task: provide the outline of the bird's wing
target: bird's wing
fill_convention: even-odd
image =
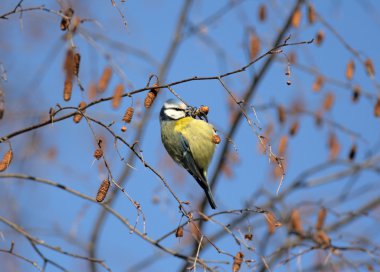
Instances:
[[[206,177],[204,175],[197,165],[194,159],[189,146],[188,142],[185,137],[181,134],[181,143],[184,151],[183,152],[183,162],[182,160],[183,165],[189,172],[198,182],[200,186],[204,189],[208,189],[209,187],[207,183]]]

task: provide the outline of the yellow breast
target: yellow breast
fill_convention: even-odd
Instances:
[[[190,117],[186,117],[176,121],[175,124],[174,130],[177,132],[182,132],[187,126],[188,128],[189,123],[194,119]]]

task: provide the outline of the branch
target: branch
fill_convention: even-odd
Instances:
[[[193,257],[187,256],[176,251],[163,246],[158,241],[151,238],[137,229],[123,216],[114,210],[110,205],[98,202],[93,198],[83,194],[62,184],[49,180],[27,175],[23,174],[4,174],[0,175],[0,179],[5,178],[13,178],[26,180],[30,180],[58,188],[80,198],[102,206],[102,208],[112,215],[117,219],[131,231],[147,242],[153,245],[163,251],[171,255],[184,260],[193,262],[196,259]],[[94,263],[104,264],[104,261],[95,258],[83,256],[63,251],[60,247],[56,246],[52,246],[43,241],[36,238],[31,235],[24,230],[19,226],[0,216],[0,221],[8,225],[34,243],[43,246],[60,253],[66,255],[76,258],[87,260]],[[198,258],[197,262],[201,264],[209,270],[211,270],[207,265],[208,260],[203,260]]]
[[[263,78],[274,58],[273,50],[278,50],[281,46],[280,44],[282,40],[284,40],[286,33],[290,27],[292,18],[295,11],[305,2],[302,0],[297,0],[284,25],[274,42],[274,48],[258,58],[247,65],[240,69],[235,71],[236,72],[243,71],[251,65],[265,56],[269,55],[269,57],[258,72],[254,77],[245,93],[244,97],[242,100],[246,101],[250,101],[254,94],[259,83]],[[217,166],[211,179],[210,184],[211,188],[215,188],[225,160],[225,155],[228,151],[229,145],[228,141],[225,141],[222,147],[222,150],[219,157],[217,162]],[[228,133],[226,138],[233,138],[233,136],[236,132],[238,126],[243,116],[242,112],[238,111],[231,122],[232,125]],[[199,206],[199,210],[204,210],[207,201],[205,197]],[[196,255],[197,246],[194,240],[192,247],[192,255]],[[200,228],[201,230],[204,224],[200,221]],[[225,76],[235,73],[231,72],[223,75]],[[186,266],[186,263],[182,269],[183,271]],[[221,79],[224,76],[220,76]],[[284,43],[281,45],[285,46]],[[312,41],[308,42],[311,43]]]

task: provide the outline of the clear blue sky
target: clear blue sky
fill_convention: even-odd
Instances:
[[[76,107],[82,99],[88,102],[88,85],[97,81],[104,67],[110,63],[120,71],[114,75],[107,91],[97,98],[111,96],[113,87],[119,83],[125,83],[129,91],[144,87],[150,74],[157,74],[159,65],[168,50],[183,1],[116,1],[129,24],[126,29],[118,12],[109,1],[69,1],[78,16],[97,20],[84,23],[74,38],[75,44],[82,57],[80,79],[86,91],[82,92],[75,85],[71,101],[63,102],[63,60],[68,44],[59,28],[59,16],[41,10],[23,13],[21,21],[18,14],[9,16],[9,20],[0,20],[0,61],[6,70],[8,80],[1,83],[6,95],[6,112],[0,126],[1,136],[35,123],[48,116],[49,109],[57,104]],[[291,86],[286,85],[284,55],[279,54],[260,84],[254,99],[248,103],[256,107],[271,103],[290,105],[295,101],[302,101],[306,110],[314,111],[319,108],[326,93],[330,91],[336,96],[333,109],[324,116],[360,135],[360,139],[326,124],[321,128],[316,128],[313,117],[304,116],[299,119],[301,131],[289,140],[286,175],[282,191],[303,171],[326,160],[328,156],[327,135],[333,131],[338,137],[341,147],[339,158],[345,159],[353,141],[358,144],[357,162],[362,162],[370,149],[378,153],[379,121],[372,116],[375,98],[379,93],[377,73],[372,81],[366,74],[365,69],[325,26],[318,22],[313,25],[307,23],[304,6],[301,25],[298,29],[290,28],[291,42],[311,40],[320,29],[324,31],[325,39],[321,46],[310,44],[284,48],[285,54],[296,53],[298,64],[315,69],[330,79],[318,94],[310,89],[316,77],[295,65],[291,67]],[[190,34],[184,39],[168,72],[166,83],[196,76],[212,76],[240,68],[248,63],[248,29],[255,31],[262,41],[261,53],[268,50],[295,1],[255,1],[245,0],[205,28],[206,38]],[[66,120],[11,139],[15,157],[8,173],[23,173],[56,181],[94,197],[101,180],[108,175],[103,165],[92,157],[97,142],[85,121],[75,125],[71,120]],[[42,239],[66,250],[87,254],[82,245],[86,245],[96,217],[101,207],[52,188],[28,181],[21,183],[0,181],[0,215],[12,220]],[[237,149],[238,163],[232,166],[233,177],[223,176],[214,191],[219,211],[244,207],[248,199],[251,207],[266,203],[267,196],[250,199],[257,188],[265,188],[267,194],[275,195],[279,180],[270,174],[273,165],[268,164],[268,158],[257,151],[258,140],[244,120],[233,140]],[[323,18],[328,21],[350,46],[362,54],[363,58],[371,58],[377,70],[379,66],[379,5],[377,1],[352,1],[312,1]],[[115,271],[126,271],[136,263],[156,252],[161,260],[143,271],[176,271],[183,261],[159,251],[136,235],[131,233],[114,218],[110,217],[102,230],[98,255]],[[157,177],[136,160],[133,173],[125,187],[130,196],[141,204],[146,218],[148,236],[157,238],[176,227],[181,219],[176,202]],[[181,199],[192,201],[193,205],[203,197],[203,192],[188,174],[170,161],[160,141],[158,114],[162,101],[173,96],[165,89],[157,100],[141,143],[144,159],[164,176]],[[227,93],[217,81],[193,81],[173,87],[189,104],[210,106],[209,121],[215,125],[222,135],[229,127],[230,114]],[[281,214],[284,208],[307,201],[326,203],[340,193],[346,183],[340,182],[302,191],[289,197],[277,212]],[[120,134],[121,119],[126,107],[132,104],[132,99],[125,97],[119,110],[112,109],[110,101],[91,108],[87,113],[107,124],[115,121],[113,128]],[[95,134],[105,140],[105,155],[116,178],[125,166],[114,147],[112,138],[105,130],[93,125]],[[191,7],[189,22],[196,25],[225,5],[228,1],[197,1]],[[275,109],[257,111],[260,126],[264,129],[270,124],[275,123],[272,144],[276,151],[280,136],[287,133],[290,123],[279,126]],[[227,86],[238,96],[244,92],[253,75],[265,60],[246,71],[225,79]],[[380,193],[374,190],[341,205],[334,203],[331,210],[341,213],[354,209]],[[137,114],[124,136],[131,145],[139,118],[145,93],[132,97]],[[125,196],[119,196],[114,208],[133,223],[137,212]],[[45,251],[48,256],[56,259],[71,271],[87,270],[87,263]],[[360,85],[370,98],[362,97],[357,105],[351,102],[351,89],[343,86],[339,83]],[[0,243],[0,248],[7,248],[12,240],[24,245],[25,241],[14,236],[1,224],[0,232],[5,238]],[[233,241],[230,235],[216,243],[222,249],[234,254],[241,249]],[[191,236],[179,241],[173,236],[164,242],[164,246],[185,250]],[[36,1],[24,0],[23,8],[45,4],[46,8],[58,11],[60,7],[55,1]],[[354,78],[349,83],[345,78],[346,63],[351,59],[355,59],[356,67]],[[258,22],[257,11],[259,4],[267,2],[268,16],[266,22]],[[366,173],[359,178],[363,185],[373,186],[378,177],[371,173]],[[229,259],[209,248],[201,257],[207,259]],[[257,217],[241,225],[255,228],[265,223],[264,217]],[[11,10],[16,1],[7,0],[0,5],[0,15]],[[20,246],[19,252],[37,259],[30,246]],[[264,233],[263,228],[256,231],[252,246],[257,247]],[[211,222],[207,230],[211,234],[221,228]],[[146,58],[135,56],[129,47],[147,54]],[[283,227],[275,234],[282,239],[286,236],[287,229]],[[127,157],[130,151],[119,144],[120,155]],[[21,271],[31,271],[31,265],[19,262]],[[233,219],[233,215],[217,218],[226,223]],[[341,168],[333,167],[318,175],[322,176]],[[305,257],[303,264],[307,268],[313,259]],[[254,253],[248,251],[246,256],[260,261]],[[57,153],[54,159],[48,157],[49,150]],[[337,217],[330,215],[327,222],[333,222]],[[311,206],[305,212],[315,212],[315,206]],[[5,153],[6,145],[1,144],[0,151]],[[216,165],[212,164],[209,171],[211,176]],[[137,228],[142,230],[141,218]],[[160,203],[154,204],[152,200],[157,198]],[[296,269],[293,261],[289,269]],[[50,265],[48,271],[57,271]],[[0,255],[2,260],[10,257]]]

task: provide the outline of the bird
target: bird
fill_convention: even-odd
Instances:
[[[216,133],[214,126],[201,119],[197,119],[194,115],[194,108],[186,106],[182,101],[174,99],[169,99],[162,106],[160,114],[161,140],[166,150],[172,159],[188,171],[198,183],[205,193],[209,203],[212,209],[216,209],[216,204],[210,187],[207,178],[207,171],[215,150],[215,143],[211,140]]]

